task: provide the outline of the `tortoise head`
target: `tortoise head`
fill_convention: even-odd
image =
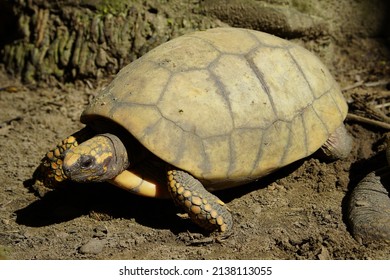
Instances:
[[[126,148],[120,139],[116,136],[112,134],[100,134],[84,142],[79,145],[68,150],[65,155],[63,162],[63,169],[65,176],[71,180],[78,182],[100,182],[112,179],[128,167],[129,163]]]

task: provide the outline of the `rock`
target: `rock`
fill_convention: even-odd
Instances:
[[[105,238],[107,236],[108,232],[107,228],[104,226],[99,226],[94,229],[94,233],[93,237],[103,239],[101,238]]]
[[[83,254],[97,254],[101,253],[106,243],[106,241],[105,240],[95,239],[95,238],[90,240],[79,248],[79,252]]]
[[[327,248],[323,246],[321,248],[321,252],[318,256],[319,260],[331,260],[331,257]]]

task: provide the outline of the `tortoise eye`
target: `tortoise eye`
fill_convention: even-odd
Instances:
[[[89,156],[84,156],[80,158],[80,166],[82,169],[86,169],[91,167],[92,166],[94,162],[94,158]]]

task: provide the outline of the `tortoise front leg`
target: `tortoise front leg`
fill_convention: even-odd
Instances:
[[[148,197],[159,198],[169,198],[169,194],[167,192],[166,188],[162,188],[154,183],[148,181],[132,172],[128,170],[125,170],[112,179],[107,181],[110,183],[125,190],[137,195]]]
[[[227,206],[217,197],[205,189],[203,185],[199,181],[189,174],[183,171],[177,170],[168,171],[168,189],[175,203],[184,209],[192,220],[201,227],[209,231],[218,231],[224,234],[228,233],[231,229],[233,224],[232,216]]]
[[[78,145],[80,143],[93,136],[95,134],[90,128],[86,127],[63,140],[53,149],[48,152],[42,160],[40,165],[38,168],[38,175],[36,174],[37,179],[42,181],[46,187],[55,187],[59,183],[65,180],[66,178],[62,168],[63,159],[67,150]]]

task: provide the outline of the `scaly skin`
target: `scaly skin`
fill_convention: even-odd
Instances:
[[[78,145],[78,143],[75,137],[73,136],[69,136],[69,137],[60,142],[57,146],[57,147],[47,153],[45,158],[48,168],[49,166],[49,171],[47,174],[48,178],[53,178],[56,182],[61,182],[66,179],[62,166],[63,162],[64,155],[67,150]]]
[[[381,171],[371,172],[356,186],[351,195],[349,203],[349,211],[348,216],[352,233],[356,240],[362,244],[366,244],[376,242],[385,242],[390,243],[390,202],[389,193],[383,184],[384,182],[388,182],[389,177],[385,181],[386,174],[389,175],[389,168],[388,168]]]
[[[66,152],[72,148],[77,146],[86,139],[90,138],[94,133],[87,127],[75,133],[63,140],[53,149],[46,153],[45,157],[42,160],[39,170],[39,177],[42,177],[43,182],[46,187],[53,188],[59,184],[67,179],[63,169],[63,160]]]
[[[390,200],[389,196],[390,176],[390,169],[388,166],[370,173],[358,183],[352,192],[349,202],[348,217],[352,233],[355,238],[358,242],[363,244],[383,242],[386,243],[390,243]],[[388,138],[386,153],[388,164],[390,164],[390,141]]]
[[[207,191],[199,181],[186,172],[177,170],[172,170],[168,172],[168,187],[171,195],[175,203],[187,212],[192,220],[201,227],[209,231],[218,231],[224,234],[228,233],[231,229],[233,224],[232,217],[229,209],[218,197]]]

